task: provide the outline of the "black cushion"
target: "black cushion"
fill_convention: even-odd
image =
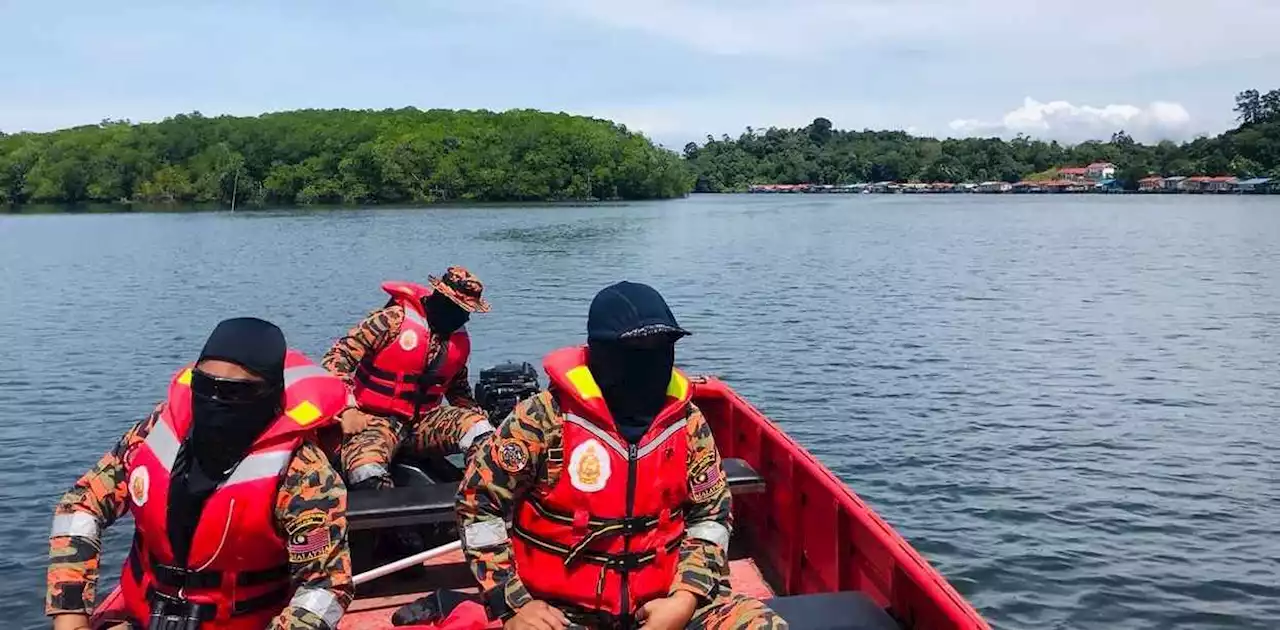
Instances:
[[[792,630],[900,630],[899,626],[892,617],[869,597],[859,592],[835,592],[770,598],[765,603],[785,620]]]
[[[455,521],[454,508],[457,485],[453,483],[400,487],[383,490],[354,490],[349,492],[348,521],[350,530],[378,529],[408,525],[450,522]],[[736,495],[759,492],[764,490],[764,481],[745,461],[738,459],[725,459],[723,465],[731,492]]]

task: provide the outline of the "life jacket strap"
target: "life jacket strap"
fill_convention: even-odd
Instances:
[[[283,608],[289,597],[290,588],[286,585],[261,595],[236,601],[232,607],[231,616],[237,616],[245,615],[271,608]],[[183,598],[160,591],[153,586],[148,586],[146,593],[147,602],[163,601],[172,604],[188,603]],[[211,605],[200,606],[200,616],[202,621],[211,621],[217,616],[217,608]]]
[[[578,560],[604,566],[605,568],[623,572],[635,570],[654,561],[658,555],[657,550],[617,554],[609,554],[582,549],[575,552],[573,548],[536,536],[515,523],[511,529],[513,534],[527,543],[546,552],[562,557],[566,566]],[[669,553],[679,549],[682,538],[675,538],[664,547]]]
[[[221,587],[223,576],[221,571],[195,571],[187,568],[163,564],[149,554],[147,559],[151,573],[154,577],[156,582],[166,587],[176,589],[215,589]],[[289,577],[289,568],[285,563],[267,569],[239,572],[236,580],[237,586],[246,587],[258,586],[287,581]],[[130,551],[130,563],[134,568],[134,580],[141,579],[142,553],[136,540]]]

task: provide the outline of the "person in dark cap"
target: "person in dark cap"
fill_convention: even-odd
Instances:
[[[390,464],[397,451],[406,446],[411,453],[446,455],[468,451],[472,445],[493,431],[486,414],[474,398],[466,365],[470,354],[470,338],[465,326],[471,314],[489,312],[490,304],[482,297],[483,283],[462,266],[452,266],[441,277],[429,276],[429,287],[406,282],[386,282],[381,286],[391,297],[386,306],[373,312],[334,344],[322,359],[322,365],[348,382],[354,395],[340,417],[346,436],[339,452],[343,471],[353,489],[391,487]]]
[[[555,350],[543,360],[550,388],[520,403],[469,461],[455,504],[466,558],[481,587],[484,606],[509,629],[561,630],[572,624],[593,627],[642,627],[652,630],[684,628],[784,628],[786,622],[758,600],[732,592],[728,586],[728,548],[731,528],[731,500],[726,477],[708,422],[691,402],[690,380],[674,366],[676,342],[687,335],[658,291],[642,283],[620,282],[598,292],[589,309],[586,345]]]
[[[213,331],[195,363],[180,369],[170,382],[168,396],[65,494],[57,505],[51,533],[46,608],[55,629],[88,629],[99,569],[102,531],[128,512],[135,520],[135,537],[117,589],[96,608],[94,624],[123,623],[139,628],[197,618],[205,629],[334,629],[353,596],[350,559],[346,541],[346,489],[315,439],[316,430],[335,424],[348,396],[346,384],[286,345],[285,336],[274,324],[254,317],[223,320]]]

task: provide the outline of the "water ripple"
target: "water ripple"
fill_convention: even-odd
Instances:
[[[664,292],[692,337],[681,344],[680,360],[694,371],[720,374],[822,459],[917,547],[998,628],[1274,628],[1280,612],[1280,435],[1272,428],[1279,411],[1280,219],[1273,200],[1238,198],[852,198],[704,197],[664,204],[166,215],[0,217],[0,328],[10,331],[0,362],[0,481],[7,553],[0,555],[0,613],[19,627],[48,627],[39,614],[50,512],[55,499],[161,396],[173,366],[197,353],[205,332],[220,318],[246,313],[274,318],[293,343],[314,355],[385,298],[376,283],[389,278],[421,279],[451,264],[469,265],[484,279],[495,310],[469,325],[476,341],[473,368],[509,359],[534,360],[551,347],[582,339],[586,308],[595,290],[619,278],[648,281]],[[105,575],[113,581],[130,534],[127,520],[108,531]]]

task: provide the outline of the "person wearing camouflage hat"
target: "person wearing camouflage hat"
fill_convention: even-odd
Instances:
[[[441,277],[429,276],[429,287],[407,282],[384,282],[382,288],[392,297],[384,307],[373,312],[334,344],[321,360],[325,368],[346,380],[353,391],[349,407],[340,416],[345,436],[338,455],[352,489],[390,487],[392,483],[389,466],[397,451],[404,446],[416,454],[451,454],[465,451],[494,429],[473,395],[467,369],[471,340],[464,326],[472,313],[488,313],[490,306],[483,296],[483,283],[463,266],[451,266]]]

